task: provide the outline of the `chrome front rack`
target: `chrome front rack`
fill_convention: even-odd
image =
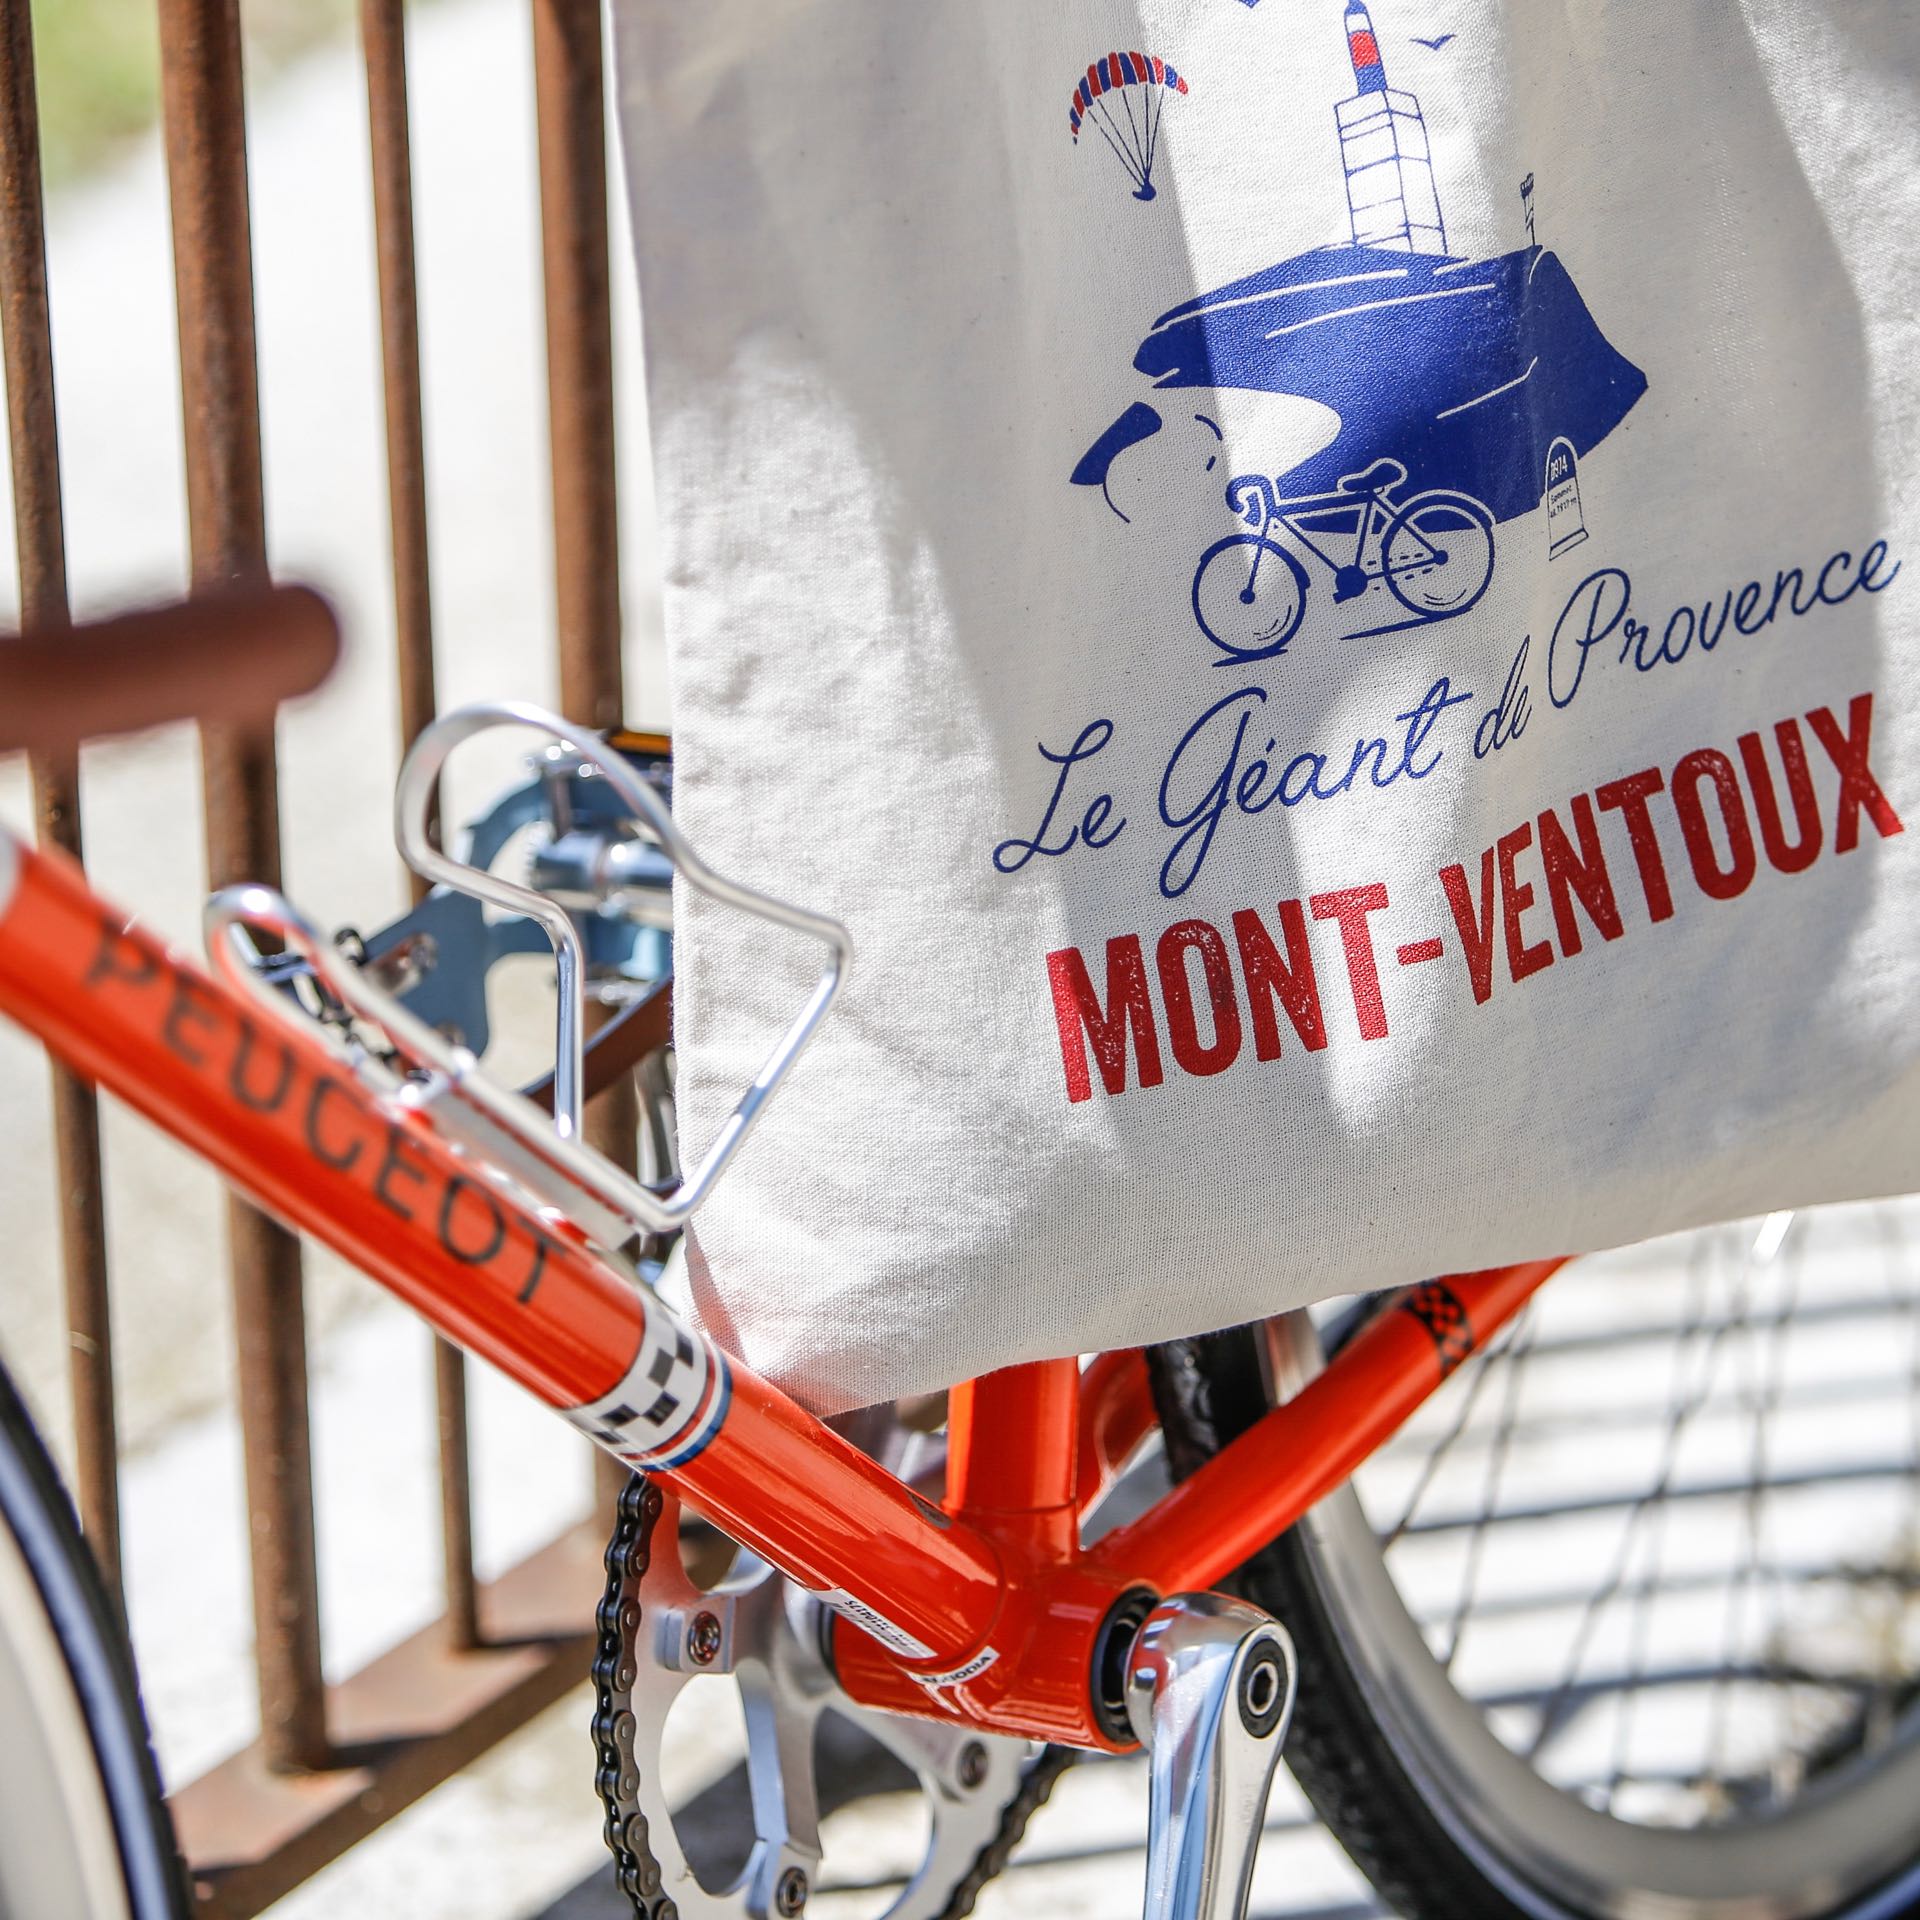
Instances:
[[[431,1110],[468,1149],[503,1166],[519,1183],[611,1245],[636,1230],[659,1233],[682,1228],[707,1198],[821,1023],[852,961],[851,937],[838,922],[726,879],[699,859],[654,788],[597,736],[527,703],[476,704],[443,716],[423,730],[402,766],[395,799],[395,835],[402,857],[424,878],[531,921],[544,930],[554,950],[558,980],[553,1115],[485,1076],[473,1051],[441,1034],[327,938],[277,891],[254,885],[227,888],[211,897],[205,915],[210,956],[218,972],[289,1024],[310,1026],[309,1016],[266,975],[250,932],[282,941],[354,1018],[376,1028],[424,1077],[396,1077],[362,1057],[367,1076],[389,1102],[417,1111]],[[441,776],[453,750],[481,734],[504,726],[537,730],[598,775],[669,859],[678,880],[711,899],[822,943],[827,956],[811,995],[771,1050],[696,1168],[663,1190],[643,1185],[584,1144],[581,1135],[586,969],[581,934],[566,906],[545,895],[440,850],[429,833]]]

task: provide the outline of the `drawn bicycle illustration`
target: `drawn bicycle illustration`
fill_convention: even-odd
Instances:
[[[1208,548],[1197,565],[1192,586],[1193,611],[1201,629],[1229,660],[1250,661],[1282,654],[1304,618],[1311,583],[1306,564],[1278,536],[1281,529],[1332,572],[1334,604],[1357,598],[1379,581],[1411,618],[1395,625],[1446,618],[1464,612],[1482,598],[1494,571],[1494,517],[1488,507],[1466,493],[1439,488],[1415,493],[1403,502],[1394,497],[1407,480],[1407,468],[1396,460],[1382,459],[1339,479],[1333,491],[1284,499],[1266,475],[1238,475],[1226,488],[1226,502],[1253,531],[1231,533]]]

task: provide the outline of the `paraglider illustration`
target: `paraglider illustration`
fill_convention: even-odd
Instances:
[[[1074,90],[1070,106],[1070,131],[1076,145],[1087,125],[1100,134],[1135,184],[1133,198],[1146,202],[1156,197],[1152,177],[1167,98],[1188,93],[1187,81],[1160,58],[1137,52],[1112,52],[1090,65]]]

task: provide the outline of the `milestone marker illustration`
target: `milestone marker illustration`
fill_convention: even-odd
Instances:
[[[1478,603],[1495,575],[1497,526],[1545,508],[1549,560],[1586,537],[1577,466],[1616,429],[1647,388],[1646,376],[1606,340],[1558,255],[1535,241],[1531,174],[1522,192],[1527,244],[1491,258],[1469,259],[1450,251],[1424,118],[1416,96],[1392,87],[1367,0],[1347,0],[1342,21],[1356,91],[1333,108],[1350,234],[1178,305],[1155,320],[1132,363],[1152,384],[1091,445],[1071,473],[1130,525],[1191,451],[1190,471],[1218,488],[1226,398],[1242,393],[1284,397],[1293,444],[1274,472],[1232,470],[1223,494],[1235,528],[1205,547],[1191,568],[1190,611],[1223,665],[1283,654],[1313,607],[1325,601],[1345,637],[1373,637],[1459,616]],[[1456,58],[1448,34],[1409,59]]]
[[[1159,149],[1160,130],[1168,98],[1188,94],[1188,82],[1160,58],[1136,52],[1112,52],[1091,64],[1074,89],[1069,110],[1070,135],[1077,146],[1086,127],[1099,134],[1134,184],[1134,199],[1145,202],[1156,198],[1151,174]]]

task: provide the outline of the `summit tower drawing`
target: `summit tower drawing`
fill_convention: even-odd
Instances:
[[[1335,107],[1354,244],[1442,255],[1447,249],[1425,125],[1418,100],[1411,94],[1390,88],[1372,21],[1364,0],[1349,0],[1344,23],[1357,92]]]

